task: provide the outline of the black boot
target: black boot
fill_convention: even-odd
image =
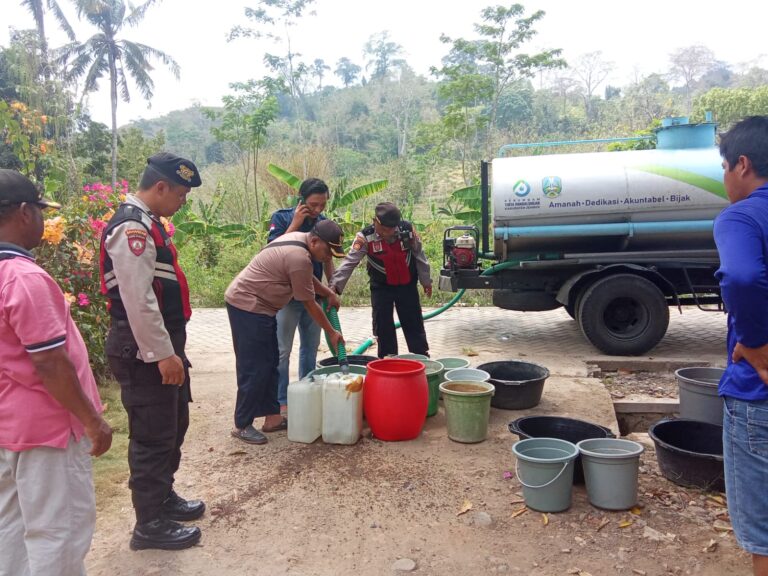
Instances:
[[[173,550],[180,550],[188,548],[198,543],[201,537],[201,530],[197,527],[188,527],[171,520],[162,518],[136,525],[129,545],[132,550],[150,549]]]
[[[186,500],[171,490],[170,494],[164,502],[162,506],[162,513],[165,518],[177,521],[189,521],[198,519],[203,515],[206,507],[204,502],[200,500]]]

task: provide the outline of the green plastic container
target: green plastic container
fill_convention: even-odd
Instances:
[[[392,356],[395,358],[404,359],[417,360],[421,361],[422,360],[426,360],[430,359],[427,356],[419,354],[415,354],[407,353],[408,354],[403,354]]]
[[[425,367],[425,371],[427,378],[429,393],[429,399],[428,404],[427,417],[435,416],[438,410],[439,385],[443,380],[444,367],[440,362],[429,360],[419,360]]]
[[[446,417],[448,436],[451,440],[463,443],[478,443],[486,439],[490,412],[490,402],[495,390],[493,385],[485,382],[467,381],[445,381],[438,386],[443,395]]]
[[[628,510],[637,504],[639,460],[645,448],[637,442],[623,439],[602,438],[582,440],[577,445],[581,455],[588,498],[591,504],[599,508],[610,510]]]
[[[441,363],[444,367],[445,371],[461,368],[466,368],[470,367],[470,361],[466,359],[458,357],[448,357],[444,358],[439,358],[435,360]]]
[[[568,509],[571,505],[574,462],[580,451],[573,443],[555,438],[530,438],[518,442],[511,447],[516,459],[516,475],[523,487],[523,496],[527,507],[542,512],[560,512]]]
[[[339,365],[332,365],[315,369],[306,376],[309,377],[325,375],[341,372],[341,369]],[[349,374],[359,374],[364,376],[367,374],[367,370],[366,366],[351,365],[350,363],[349,368]]]

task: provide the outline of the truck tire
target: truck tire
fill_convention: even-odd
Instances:
[[[578,304],[577,311],[578,322],[584,335],[596,348],[609,355],[637,355],[644,354],[658,344],[665,334],[669,323],[669,311],[667,302],[663,293],[654,283],[640,276],[629,274],[618,274],[601,278],[585,290]]]

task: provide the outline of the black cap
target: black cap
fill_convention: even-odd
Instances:
[[[152,156],[147,159],[147,164],[160,174],[176,184],[192,188],[201,186],[202,182],[197,168],[194,163],[186,159],[167,152],[161,152]]]
[[[334,257],[340,258],[345,256],[342,245],[343,231],[337,223],[327,219],[318,221],[313,227],[312,232],[322,240],[328,244]]]
[[[0,207],[24,203],[33,203],[43,207],[60,208],[60,204],[44,198],[41,191],[37,188],[33,182],[23,175],[16,171],[8,169],[0,169]]]
[[[399,225],[401,221],[401,213],[397,206],[390,202],[384,202],[377,205],[375,209],[375,218],[381,226],[390,227],[395,227]]]

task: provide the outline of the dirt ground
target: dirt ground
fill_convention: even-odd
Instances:
[[[621,399],[628,397],[641,396],[652,398],[678,398],[678,385],[673,372],[658,372],[620,370],[606,373],[602,377],[602,381],[612,398]]]
[[[642,457],[638,508],[625,512],[606,512],[589,505],[583,485],[574,488],[572,506],[567,512],[544,515],[525,508],[510,448],[517,438],[507,430],[507,423],[521,414],[493,409],[488,440],[476,445],[462,445],[447,439],[443,409],[428,421],[422,436],[412,442],[386,443],[372,438],[368,430],[355,446],[305,445],[287,442],[285,431],[272,435],[267,446],[247,446],[229,437],[234,385],[233,374],[206,374],[196,378],[192,422],[176,487],[183,496],[204,498],[210,509],[198,524],[203,530],[202,544],[184,552],[132,551],[127,547],[133,520],[127,488],[112,500],[99,502],[97,531],[88,561],[89,574],[109,576],[190,575],[382,575],[404,573],[396,567],[411,568],[414,574],[435,575],[517,574],[533,575],[690,574],[718,576],[751,574],[749,557],[739,550],[730,531],[723,495],[680,488],[659,475],[651,443]],[[596,378],[573,379],[572,396],[589,403],[589,391],[603,385]],[[555,410],[561,402],[545,390],[543,412]]]

